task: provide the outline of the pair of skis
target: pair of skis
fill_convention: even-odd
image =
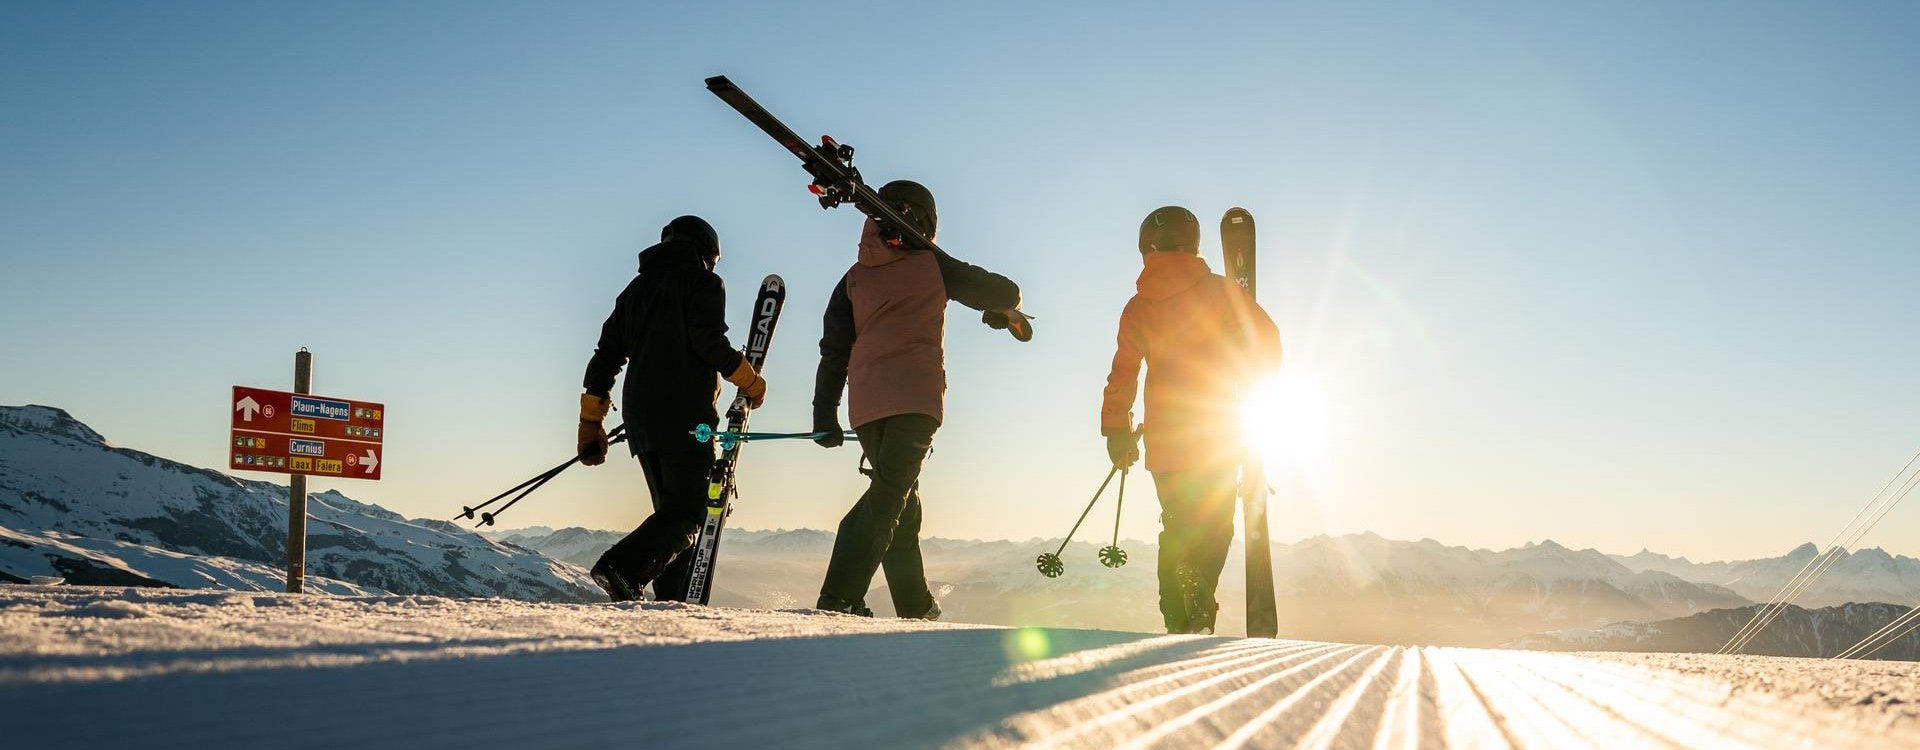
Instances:
[[[704,79],[708,90],[737,111],[801,161],[804,169],[814,178],[808,188],[817,198],[823,210],[849,204],[876,221],[891,244],[930,251],[943,257],[948,254],[867,186],[852,162],[855,149],[824,134],[819,145],[811,145],[723,75]],[[987,311],[1002,316],[1004,327],[1020,342],[1032,340],[1031,316],[1017,309]]]
[[[1268,495],[1263,469],[1258,452],[1250,449],[1243,464],[1240,485],[1246,546],[1246,582],[1247,634],[1254,637],[1275,637],[1277,633],[1277,616],[1269,540],[1266,500]],[[1245,208],[1233,207],[1224,214],[1219,227],[1226,275],[1257,301],[1256,283],[1255,225],[1252,215]]]
[[[732,510],[732,500],[738,494],[736,479],[740,453],[745,441],[725,441],[710,470],[706,512],[694,545],[686,554],[693,555],[686,601],[704,605],[709,603],[720,541],[726,521]],[[786,288],[781,276],[769,274],[762,282],[754,306],[751,327],[742,354],[757,372],[763,368],[786,297]],[[745,433],[751,409],[745,396],[737,394],[726,413],[727,433]]]

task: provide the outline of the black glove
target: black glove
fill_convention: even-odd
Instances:
[[[1138,462],[1140,455],[1138,444],[1140,432],[1131,430],[1122,429],[1102,432],[1106,438],[1109,456],[1114,467],[1127,468]]]
[[[839,421],[837,404],[829,408],[816,408],[813,424],[814,442],[822,447],[833,448],[841,446],[844,442],[844,430]]]
[[[981,319],[983,323],[993,330],[1003,330],[1007,329],[1010,323],[1008,316],[1004,311],[992,310],[983,311]]]

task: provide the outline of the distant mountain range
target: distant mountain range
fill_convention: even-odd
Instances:
[[[1761,605],[1722,609],[1650,623],[1621,622],[1594,629],[1561,630],[1524,637],[1506,645],[1517,648],[1560,651],[1606,651],[1714,653],[1744,627]],[[1740,650],[1743,654],[1828,658],[1838,655],[1910,610],[1908,606],[1879,603],[1850,604],[1810,609],[1793,605],[1786,608]],[[1873,654],[1873,659],[1920,660],[1920,632],[1910,633]]]
[[[1913,602],[1920,599],[1920,559],[1890,554],[1878,547],[1855,551],[1839,550],[1836,560],[1819,581],[1795,601],[1809,607],[1827,607],[1853,602]],[[1614,556],[1615,560],[1633,570],[1664,572],[1687,580],[1716,583],[1755,601],[1767,601],[1805,567],[1819,552],[1813,543],[1805,543],[1780,557],[1740,561],[1697,563],[1644,550],[1632,556]]]
[[[1624,623],[1661,622],[1716,611],[1749,611],[1754,601],[1765,601],[1807,561],[1813,549],[1806,545],[1778,558],[1697,564],[1648,552],[1625,556],[1570,549],[1551,540],[1499,552],[1448,546],[1430,539],[1410,542],[1360,534],[1335,537],[1321,536],[1273,547],[1283,635],[1328,640],[1496,646],[1547,631],[1583,631]],[[1150,630],[1159,628],[1153,543],[1125,542],[1135,564],[1111,571],[1097,564],[1094,543],[1069,545],[1067,573],[1060,579],[1044,579],[1033,570],[1033,557],[1056,543],[1037,539],[1026,542],[926,539],[928,574],[950,619],[974,622]],[[804,530],[728,531],[717,576],[715,604],[745,607],[802,607],[814,599],[834,537],[829,531]],[[1857,592],[1864,598],[1900,601],[1920,600],[1920,561],[1871,548],[1843,556],[1814,593]],[[500,539],[587,566],[623,533],[603,530],[533,528],[498,533]],[[1242,612],[1244,597],[1243,561],[1236,550],[1223,578],[1220,595],[1223,612]],[[882,579],[867,603],[883,614],[891,613]],[[1238,617],[1222,617],[1223,633],[1242,632]],[[1745,620],[1743,616],[1708,649],[1714,650]],[[1591,641],[1598,650],[1613,642]]]
[[[288,492],[285,484],[241,479],[109,444],[101,435],[56,407],[0,407],[0,581],[19,583],[46,576],[78,584],[135,585],[274,590],[283,589]],[[330,491],[310,495],[307,570],[311,590],[344,594],[430,594],[450,596],[500,596],[531,600],[590,601],[603,598],[583,569],[519,547],[490,540],[440,520],[408,520],[388,510]]]
[[[1322,640],[1495,646],[1523,640],[1539,647],[1597,648],[1725,642],[1713,627],[1770,596],[1815,553],[1809,544],[1778,558],[1701,564],[1649,552],[1620,557],[1546,541],[1497,552],[1356,533],[1273,545],[1282,636]],[[115,446],[58,408],[0,406],[0,583],[62,578],[69,583],[275,590],[283,585],[285,484],[241,479]],[[478,534],[440,520],[412,520],[332,491],[311,497],[308,585],[316,591],[343,594],[427,594],[571,601],[603,600],[583,570],[624,531],[536,528]],[[1133,563],[1116,570],[1099,566],[1091,542],[1068,546],[1066,575],[1048,580],[1034,570],[1034,557],[1055,547],[1057,540],[997,541],[925,539],[928,575],[950,621],[1159,631],[1153,543],[1125,541]],[[793,608],[812,605],[833,543],[830,531],[802,530],[729,530],[720,554],[713,604],[732,607]],[[1847,554],[1803,603],[1828,607],[1848,601],[1920,601],[1920,560],[1869,549]],[[1244,566],[1237,547],[1221,581],[1222,634],[1243,632]],[[1782,649],[1819,649],[1830,641],[1798,635],[1792,614],[1777,625]],[[1819,616],[1816,609],[1805,627],[1824,634],[1868,615]],[[892,613],[882,578],[867,601],[881,616]]]
[[[1283,634],[1292,637],[1329,640],[1493,645],[1542,630],[1597,626],[1622,620],[1663,618],[1749,604],[1748,599],[1718,586],[1690,582],[1661,571],[1634,571],[1598,551],[1572,551],[1552,541],[1499,552],[1445,546],[1432,540],[1401,542],[1365,534],[1340,537],[1318,537],[1273,547]],[[1134,563],[1114,571],[1097,564],[1094,543],[1069,545],[1065,576],[1048,580],[1034,571],[1033,558],[1053,543],[932,539],[924,541],[929,578],[951,620],[1153,631],[1160,627],[1152,543],[1126,542]],[[834,538],[830,532],[805,529],[728,533],[719,562],[714,603],[728,606],[777,607],[809,606],[816,594]],[[501,540],[587,565],[621,533],[574,528],[501,532]],[[1244,598],[1243,562],[1237,554],[1229,562],[1220,593],[1223,612],[1241,612]],[[892,612],[882,579],[867,601],[881,615]],[[1242,632],[1238,616],[1222,617],[1222,633]]]

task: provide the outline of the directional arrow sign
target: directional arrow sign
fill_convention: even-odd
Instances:
[[[229,469],[237,470],[380,480],[382,462],[379,456],[384,437],[385,406],[379,403],[235,386],[232,395]]]

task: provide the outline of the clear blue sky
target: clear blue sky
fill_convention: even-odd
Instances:
[[[853,254],[859,215],[816,208],[792,159],[702,89],[702,77],[725,72],[805,135],[827,131],[856,146],[870,179],[917,178],[939,195],[944,246],[1021,282],[1040,337],[1022,346],[953,309],[948,418],[925,476],[929,534],[968,537],[1058,536],[1106,468],[1096,415],[1115,322],[1139,267],[1133,232],[1148,209],[1177,202],[1200,214],[1215,263],[1213,220],[1231,204],[1250,207],[1262,226],[1262,300],[1281,325],[1296,370],[1315,374],[1332,394],[1334,427],[1324,465],[1282,474],[1272,512],[1275,538],[1356,531],[1490,547],[1536,540],[1713,558],[1767,554],[1828,536],[1920,442],[1918,283],[1920,278],[1920,5],[1706,3],[1571,8],[1527,3],[1148,5],[1129,3],[800,5],[399,3],[8,4],[0,9],[0,402],[62,405],[121,444],[206,466],[223,466],[228,386],[287,387],[295,348],[317,352],[316,390],[390,405],[385,481],[321,483],[413,516],[443,516],[555,462],[571,450],[579,376],[602,318],[661,223],[682,212],[707,216],[721,231],[737,331],[758,278],[782,273],[793,290],[771,362],[760,429],[806,429],[821,308]],[[766,444],[746,457],[738,525],[831,527],[858,492],[854,450]],[[510,517],[518,524],[631,527],[646,506],[638,466],[625,460],[565,476]],[[1902,507],[1867,541],[1919,554],[1920,507]],[[1124,533],[1144,537],[1156,527],[1148,492],[1137,486]]]

